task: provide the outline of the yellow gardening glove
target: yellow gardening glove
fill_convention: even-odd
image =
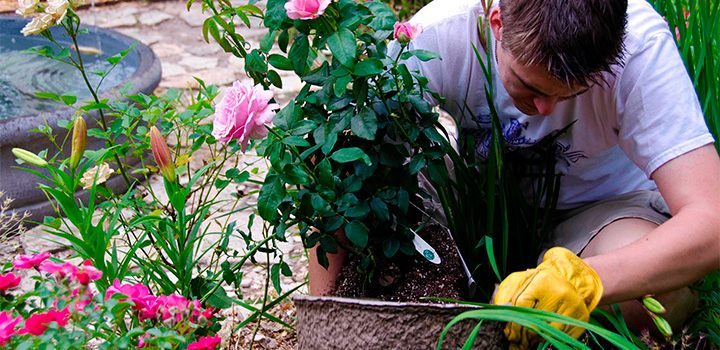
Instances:
[[[494,297],[494,304],[528,307],[560,314],[584,321],[588,321],[590,313],[598,304],[603,293],[603,289],[600,278],[594,270],[575,254],[563,247],[554,247],[546,252],[541,263],[534,269],[512,273],[499,286]],[[510,343],[510,349],[528,349],[537,339],[537,334],[514,323],[509,323],[503,331]],[[552,326],[563,331],[576,339],[584,332],[583,328],[560,323],[552,322]]]

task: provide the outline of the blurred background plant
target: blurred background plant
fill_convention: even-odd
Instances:
[[[671,31],[675,33],[675,40],[682,58],[695,87],[708,125],[716,140],[715,145],[720,152],[720,91],[720,1],[714,0],[649,0],[655,8],[667,21]],[[720,270],[709,275],[703,280],[693,286],[700,294],[701,306],[688,324],[688,332],[692,334],[705,334],[710,342],[720,347],[720,279]]]
[[[2,191],[0,191],[0,247],[6,251],[14,251],[19,245],[15,237],[25,232],[24,221],[29,217],[29,213],[19,213],[16,211],[10,211],[11,205],[14,199],[9,197]]]

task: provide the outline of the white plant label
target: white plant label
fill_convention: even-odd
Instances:
[[[415,249],[426,259],[432,263],[436,264],[440,264],[441,260],[439,256],[433,247],[432,247],[418,235],[413,231],[414,235],[413,242]]]

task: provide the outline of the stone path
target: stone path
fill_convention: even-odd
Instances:
[[[79,13],[84,23],[112,29],[141,41],[152,48],[161,61],[163,74],[157,93],[161,93],[169,88],[192,89],[198,87],[194,77],[199,77],[208,84],[226,86],[237,80],[250,80],[243,72],[244,61],[225,52],[214,42],[206,43],[202,37],[201,27],[206,15],[202,14],[199,1],[187,12],[185,1],[128,1],[81,9]],[[283,277],[281,282],[285,290],[304,282],[307,271],[307,260],[299,237],[290,237],[289,242],[279,245],[294,273],[293,278]],[[283,349],[295,347],[294,333],[280,328],[277,324],[267,322],[259,330],[259,340],[254,348],[265,349]],[[244,268],[242,291],[246,301],[256,301],[263,295],[266,276],[264,265],[256,265],[248,263]],[[232,333],[231,328],[249,314],[246,309],[238,308],[229,312],[223,332],[224,339],[231,339],[228,348],[247,348],[254,326]],[[48,236],[39,228],[33,228],[20,238],[21,251],[28,252],[51,250],[61,256],[69,253],[61,244],[48,241]],[[284,89],[276,91],[276,96],[283,105],[300,87],[300,80],[286,74],[283,78]],[[253,29],[238,25],[238,29],[248,41],[257,42],[265,32],[254,23]],[[291,304],[282,304],[276,310],[286,322],[293,322],[294,308]],[[203,155],[210,155],[201,151],[190,165],[198,168],[202,165]],[[248,212],[234,218],[240,227],[246,225]],[[240,251],[245,251],[244,241],[231,241],[231,246]],[[161,178],[156,177],[149,180],[152,187],[162,188]],[[255,198],[249,196],[247,204],[252,204]],[[229,196],[230,188],[225,195]],[[262,226],[257,224],[253,228]]]

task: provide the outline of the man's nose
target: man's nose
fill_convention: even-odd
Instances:
[[[558,101],[558,97],[540,96],[535,96],[533,100],[534,105],[540,115],[544,115],[545,116],[551,114],[554,109]]]

